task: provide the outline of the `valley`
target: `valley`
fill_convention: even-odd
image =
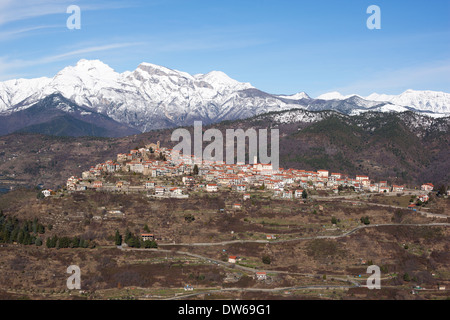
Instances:
[[[35,218],[46,228],[41,238],[64,237],[78,237],[91,243],[86,248],[68,247],[50,248],[44,240],[41,246],[2,242],[0,249],[2,256],[0,290],[1,298],[56,299],[273,299],[441,299],[448,297],[448,292],[438,287],[448,288],[449,219],[426,217],[417,212],[393,207],[381,207],[371,203],[387,197],[373,195],[356,207],[337,198],[327,202],[310,197],[307,201],[285,200],[269,200],[270,193],[258,191],[252,192],[252,200],[236,211],[232,204],[241,198],[241,193],[223,192],[216,194],[200,193],[187,199],[156,199],[137,194],[125,194],[95,191],[70,193],[37,200],[35,192],[15,190],[0,198],[0,207],[6,217],[15,217],[22,220]],[[118,230],[124,238],[128,231],[137,236],[143,233],[153,233],[158,248],[116,246],[114,233]],[[371,290],[364,288],[368,275],[365,270],[369,264],[379,265],[382,271],[382,290]],[[73,263],[81,267],[81,291],[67,291],[65,269]],[[430,210],[449,213],[449,199],[436,198],[430,202]],[[370,224],[361,224],[361,216],[370,216]],[[119,209],[123,215],[112,214]],[[406,194],[398,199],[411,197]]]

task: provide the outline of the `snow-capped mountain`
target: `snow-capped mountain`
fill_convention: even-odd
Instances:
[[[374,93],[366,97],[364,97],[354,94],[345,96],[338,92],[331,92],[320,95],[315,99],[320,100],[346,100],[353,97],[357,97],[369,101],[388,103],[394,106],[378,110],[382,112],[386,110],[401,112],[407,109],[415,109],[418,111],[439,114],[450,114],[450,93],[434,91],[421,91],[409,89],[399,95],[391,95]]]
[[[331,92],[323,94],[317,97],[316,99],[321,100],[343,100],[356,96],[361,97],[357,95],[349,95],[345,96],[338,92],[334,91],[335,92]]]
[[[425,111],[429,111],[435,113],[450,113],[450,94],[448,93],[432,91],[417,91],[409,89],[397,96],[393,95],[380,95],[375,93],[367,97],[366,99],[376,101],[384,101],[392,103],[398,105],[411,107],[418,110]]]
[[[196,120],[201,120],[207,123],[248,117],[265,112],[289,109],[297,107],[256,89],[248,83],[242,83],[230,78],[224,72],[214,71],[204,74],[193,75],[148,63],[142,63],[135,71],[119,73],[100,61],[80,60],[76,66],[66,67],[52,78],[26,79],[7,81],[0,84],[0,114],[9,114],[29,107],[50,94],[59,93],[81,106],[86,106],[106,115],[117,121],[130,125],[142,131],[153,129],[191,124]]]
[[[207,124],[228,120],[242,119],[269,112],[297,109],[304,109],[312,111],[334,110],[347,114],[357,114],[368,111],[401,112],[412,108],[421,111],[450,114],[450,99],[447,93],[424,91],[408,91],[398,96],[372,95],[366,98],[356,95],[344,96],[339,93],[329,93],[313,99],[303,92],[292,95],[273,95],[259,90],[248,83],[240,82],[219,71],[212,71],[206,74],[198,74],[194,75],[149,63],[142,63],[135,70],[119,73],[99,60],[86,60],[82,59],[74,66],[69,66],[60,71],[52,78],[22,79],[0,82],[0,116],[6,116],[28,108],[50,95],[59,94],[80,106],[89,108],[96,112],[107,116],[118,122],[143,132],[153,129],[190,125],[196,120],[200,120]]]
[[[291,95],[278,95],[277,97],[279,98],[293,100],[297,100],[306,99],[310,100],[311,98],[307,93],[303,92],[301,92]]]

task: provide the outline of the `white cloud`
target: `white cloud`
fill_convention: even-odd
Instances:
[[[132,6],[133,4],[114,1],[91,1],[69,0],[0,0],[0,25],[22,20],[54,14],[66,14],[67,7],[71,5],[79,5],[83,11],[118,9]]]
[[[57,1],[47,0],[26,0],[16,1],[8,0],[4,0],[0,2],[0,25],[5,24],[16,21],[23,20],[40,16],[51,15],[49,14],[65,13],[67,6],[74,2],[74,0],[61,0]]]
[[[30,60],[16,59],[11,59],[8,57],[0,57],[0,80],[5,80],[20,77],[20,71],[33,66],[43,65],[76,57],[83,58],[88,54],[134,46],[143,45],[139,42],[131,42],[129,43],[116,43],[104,45],[87,47],[80,49],[70,51],[55,55],[46,56]]]
[[[0,32],[0,41],[2,41],[18,37],[26,34],[33,31],[45,29],[56,28],[61,26],[51,25],[40,25],[42,26],[37,26],[12,30],[9,30]]]

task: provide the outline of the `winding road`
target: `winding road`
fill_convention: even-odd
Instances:
[[[360,230],[368,228],[375,228],[387,226],[399,226],[418,227],[441,226],[450,226],[450,223],[438,223],[416,224],[409,224],[394,223],[390,224],[385,224],[365,225],[359,226],[347,232],[340,235],[321,236],[301,237],[290,239],[270,240],[234,240],[218,242],[206,243],[163,243],[157,245],[161,247],[168,246],[218,246],[234,244],[255,243],[260,243],[264,244],[269,243],[273,244],[280,243],[292,242],[305,240],[326,239],[337,239],[346,237]]]

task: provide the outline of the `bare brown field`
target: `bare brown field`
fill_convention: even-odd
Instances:
[[[3,244],[0,248],[0,299],[159,299],[180,297],[193,292],[182,290],[188,284],[195,287],[194,292],[209,293],[186,297],[190,299],[414,299],[441,299],[449,297],[448,291],[437,291],[438,285],[449,285],[450,279],[450,230],[445,226],[407,226],[413,224],[443,223],[446,219],[427,218],[415,212],[367,204],[358,205],[337,201],[269,201],[260,196],[244,202],[242,210],[234,210],[231,205],[241,198],[241,194],[230,192],[212,195],[199,194],[186,200],[148,198],[144,195],[96,192],[74,193],[38,200],[34,190],[23,191],[17,190],[0,197],[0,208],[5,215],[23,219],[37,219],[48,228],[43,236],[44,245],[38,247],[34,245]],[[123,235],[126,229],[136,234],[142,232],[145,225],[160,239],[158,251],[143,249],[124,251],[114,247],[114,234],[117,229]],[[45,245],[45,239],[54,235],[90,239],[95,245],[91,248],[48,249]],[[354,288],[354,281],[364,284],[368,263],[381,266],[383,289],[376,292],[363,288]],[[66,286],[67,266],[79,265],[82,271],[82,292],[69,291]],[[359,219],[367,215],[371,224],[344,237],[346,232],[365,225]],[[267,272],[268,279],[260,282],[254,278],[257,270]],[[449,199],[438,199],[434,206],[447,209]],[[412,295],[411,290],[416,284],[429,290]],[[227,262],[230,255],[239,256],[236,266]],[[276,240],[266,241],[266,234],[276,235]],[[247,291],[250,289],[269,289],[274,291]],[[110,210],[120,210],[120,215],[112,215]],[[343,236],[336,238],[322,238],[325,236]],[[328,287],[315,289],[309,286]],[[332,225],[332,216],[337,223]]]

